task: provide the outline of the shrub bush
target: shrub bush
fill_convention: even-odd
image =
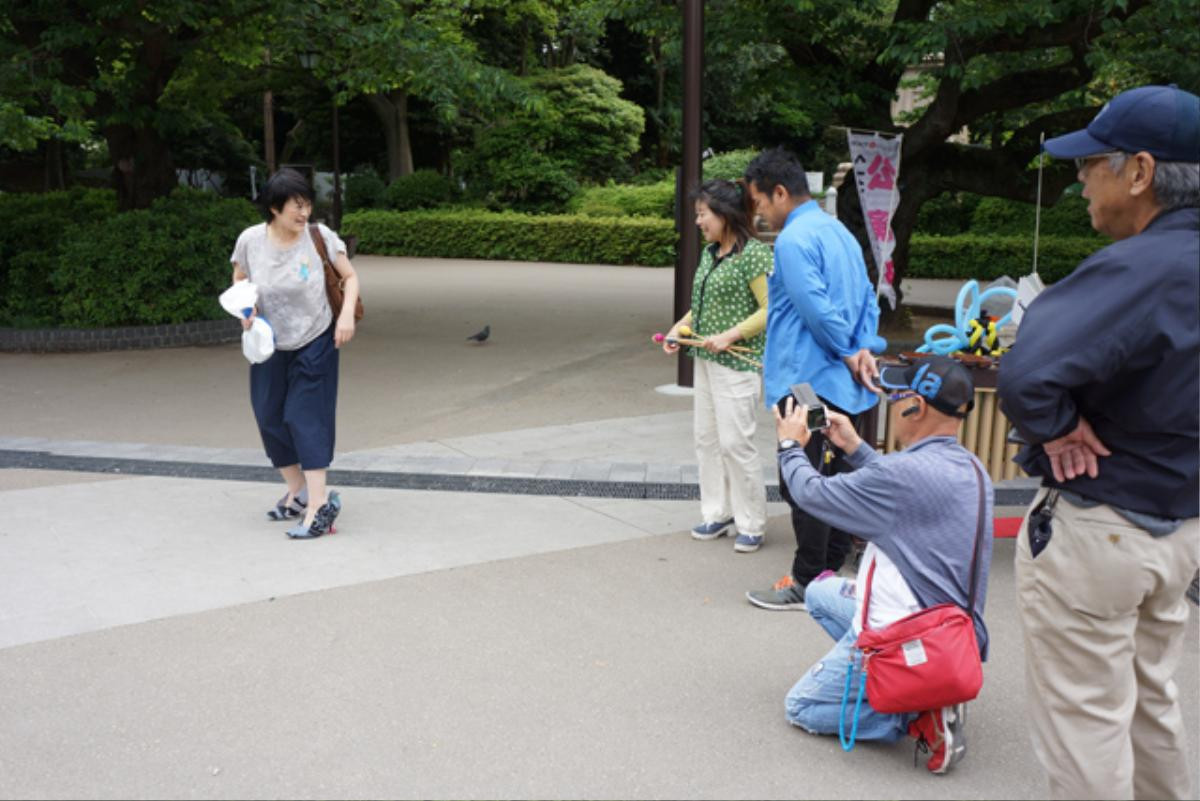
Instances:
[[[262,219],[249,201],[223,199],[203,191],[180,189],[146,209],[119,214],[110,219],[76,227],[62,242],[50,281],[57,294],[57,325],[87,327],[176,323],[224,317],[216,298],[230,282],[229,256],[240,230]]]
[[[401,176],[386,187],[386,206],[397,211],[406,211],[424,208],[430,208],[445,204],[451,200],[453,193],[453,185],[451,179],[432,169],[420,169],[406,176]]]
[[[1030,203],[963,192],[948,192],[926,202],[918,212],[916,233],[945,236],[995,234],[1033,238],[1036,207]],[[1075,194],[1065,194],[1054,206],[1041,209],[1040,236],[1088,237],[1100,238],[1091,227],[1086,209],[1087,201]]]
[[[972,278],[987,282],[1006,274],[1015,279],[1030,273],[1032,256],[1032,236],[994,236],[972,234],[955,236],[913,235],[910,244],[908,278],[922,278],[966,280]],[[1042,236],[1039,243],[1039,273],[1045,283],[1049,284],[1066,276],[1085,258],[1103,246],[1104,241],[1094,237]]]
[[[961,192],[946,192],[926,202],[919,208],[915,233],[944,236],[954,236],[971,232],[971,218],[982,197],[973,193]],[[843,185],[853,187],[852,181]]]
[[[702,162],[702,172],[704,180],[720,179],[733,181],[742,177],[748,164],[760,152],[754,149],[742,149],[714,155]]]
[[[368,167],[356,171],[347,176],[344,197],[346,210],[356,210],[382,207],[386,201],[387,185],[380,176],[373,168]]]
[[[573,212],[591,217],[608,216],[648,216],[671,219],[673,210],[675,185],[673,178],[650,185],[611,184],[586,188],[573,198],[568,208]]]
[[[1035,225],[1036,205],[999,198],[987,197],[981,199],[972,214],[970,233],[988,233],[1032,237]],[[1091,226],[1087,210],[1088,201],[1077,195],[1069,195],[1061,198],[1054,206],[1041,209],[1040,236],[1100,237]]]
[[[73,238],[76,227],[112,219],[116,214],[116,194],[110,190],[76,188],[66,191],[37,194],[0,194],[0,325],[27,328],[54,325],[57,319],[57,306],[49,278],[58,263],[58,254],[63,242]]]
[[[359,236],[359,250],[364,253],[404,256],[516,260],[654,266],[673,266],[676,237],[671,220],[626,217],[598,218],[575,215],[528,215],[470,210],[439,210],[401,213],[379,211],[357,212],[345,216],[342,234]]]

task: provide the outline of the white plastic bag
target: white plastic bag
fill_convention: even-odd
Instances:
[[[1023,276],[1018,283],[1017,294],[1012,316],[1013,323],[1019,326],[1025,312],[1028,307],[1044,289],[1044,284],[1036,272],[1029,275]]]
[[[242,336],[242,346],[245,357],[253,364],[258,364],[264,362],[272,356],[275,350],[274,333],[269,323],[262,317],[255,317],[250,328],[245,331]]]
[[[245,319],[250,317],[257,302],[258,296],[258,289],[255,284],[247,280],[236,282],[222,293],[219,298],[220,305],[232,315],[240,319]]]

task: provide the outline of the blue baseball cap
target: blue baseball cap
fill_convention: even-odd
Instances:
[[[1175,162],[1200,162],[1200,97],[1172,85],[1166,86],[1144,86],[1121,93],[1107,103],[1085,129],[1047,140],[1044,145],[1045,151],[1057,158],[1078,158],[1116,151],[1131,153],[1146,151],[1156,159]]]
[[[942,413],[952,417],[965,418],[974,406],[974,385],[969,371],[957,361],[947,356],[933,355],[918,360],[908,365],[887,365],[880,369],[879,383],[882,388],[893,390],[911,390],[924,397],[929,404]],[[966,410],[960,411],[965,404]]]

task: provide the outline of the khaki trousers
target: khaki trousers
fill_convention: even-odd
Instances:
[[[694,361],[694,437],[701,495],[701,512],[705,523],[718,522],[733,518],[738,533],[750,536],[763,536],[766,525],[766,492],[761,460],[754,441],[758,408],[761,401],[761,376],[756,372],[734,370],[698,356]]]
[[[1157,539],[1115,513],[1109,506],[1081,509],[1060,498],[1054,512],[1051,541],[1035,559],[1029,550],[1028,513],[1019,535],[1015,559],[1019,609],[1023,629],[1028,702],[1035,751],[1048,775],[1052,799],[1182,799],[1192,797],[1192,782],[1175,677],[1190,611],[1184,594],[1200,560],[1200,519],[1190,519],[1172,534]],[[1041,489],[1034,505],[1046,494]]]

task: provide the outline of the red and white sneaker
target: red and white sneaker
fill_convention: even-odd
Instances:
[[[965,723],[965,703],[923,712],[909,724],[908,734],[917,740],[917,749],[930,752],[927,768],[931,773],[944,774],[965,757],[966,747],[964,727]]]

